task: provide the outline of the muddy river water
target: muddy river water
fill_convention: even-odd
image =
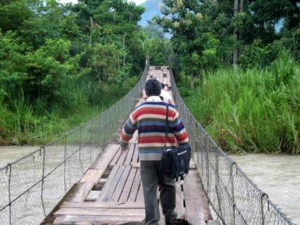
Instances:
[[[286,215],[295,223],[300,225],[300,155],[293,156],[289,155],[277,155],[255,154],[248,154],[246,155],[230,155],[231,158],[238,163],[238,164],[254,182],[261,189],[266,193],[267,193],[272,202],[279,206]]]
[[[238,163],[238,164],[254,182],[261,189],[268,194],[270,199],[281,208],[284,213],[295,223],[300,225],[300,155],[295,156],[285,155],[276,155],[254,154],[249,154],[245,155],[230,155],[230,157]],[[0,167],[4,166],[8,163],[13,161],[37,149],[39,147],[25,146],[10,146],[8,147],[0,147]]]
[[[1,146],[0,149],[0,168],[6,165],[6,164],[18,159],[30,153],[39,148],[40,147],[30,146]]]

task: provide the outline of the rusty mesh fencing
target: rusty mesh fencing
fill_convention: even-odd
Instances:
[[[171,85],[173,94],[178,110],[188,132],[191,146],[194,151],[193,156],[196,162],[200,176],[202,181],[202,185],[210,205],[223,225],[294,225],[279,208],[269,199],[268,195],[258,188],[253,182],[241,169],[215,142],[191,113],[185,104],[177,88],[172,72],[171,70]]]
[[[78,182],[90,165],[94,162],[98,155],[111,139],[128,116],[134,106],[142,91],[148,71],[149,65],[147,62],[145,69],[139,81],[131,91],[127,93],[124,97],[112,106],[95,118],[67,133],[62,137],[48,145],[42,146],[33,152],[11,163],[0,169],[0,225],[33,225],[40,224],[43,220],[53,209],[76,182]]]

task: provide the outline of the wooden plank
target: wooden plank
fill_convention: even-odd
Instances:
[[[129,166],[125,166],[125,168],[121,176],[121,178],[120,178],[116,188],[112,196],[110,201],[113,202],[117,202],[119,199],[122,192],[127,179],[131,168],[130,164]]]
[[[166,77],[164,77],[162,83],[164,83],[167,87],[168,82],[168,78]]]
[[[158,72],[158,81],[161,82],[162,80],[162,74],[160,70]]]
[[[89,194],[92,189],[94,185],[94,183],[90,182],[81,182],[76,185],[76,187],[75,192],[74,192],[70,201],[77,202],[81,202],[85,200]]]
[[[191,158],[190,163],[190,169],[197,169],[196,163],[195,162],[193,158]]]
[[[127,200],[129,196],[130,192],[137,170],[136,168],[132,168],[131,166],[131,170],[125,185],[123,189],[122,193],[119,199],[119,201],[120,203],[125,202],[127,202]]]
[[[136,200],[136,202],[140,202],[144,203],[144,198],[143,191],[142,182],[140,182],[139,188]]]
[[[137,163],[139,161],[138,154],[138,147],[136,143],[135,146],[133,157],[132,160],[133,163]]]
[[[176,183],[176,207],[175,211],[176,211],[178,216],[177,217],[177,218],[182,219],[186,218],[185,217],[185,214],[184,201],[182,188],[183,182],[181,181],[177,182]]]
[[[124,164],[126,165],[130,165],[130,164],[132,160],[135,148],[135,144],[131,144],[129,147],[128,153],[125,160]]]
[[[104,197],[106,192],[108,191],[110,187],[109,187],[111,183],[112,182],[115,175],[119,167],[119,165],[115,165],[110,173],[106,183],[102,189],[96,201],[102,201]]]
[[[138,190],[140,182],[141,182],[140,170],[137,171],[133,184],[132,185],[132,186],[128,200],[128,202],[135,202],[136,200]]]
[[[185,177],[183,186],[184,188],[184,195],[186,208],[185,212],[186,220],[190,225],[204,225],[206,220],[211,220],[211,216],[206,197],[205,198],[204,192],[201,185],[201,181],[199,176],[197,170],[191,170],[186,177]]]
[[[100,181],[99,179],[98,183],[95,184],[92,190],[101,191],[107,180],[107,178],[100,178]]]
[[[121,151],[120,157],[119,158],[117,162],[116,163],[116,164],[121,165],[123,165],[125,160],[128,153],[128,151]]]
[[[113,194],[116,189],[118,183],[123,172],[125,168],[125,166],[121,165],[113,178],[112,182],[110,183],[109,188],[105,194],[102,200],[102,201],[106,202],[110,201]]]
[[[209,220],[211,221],[207,221],[207,225],[221,225],[221,222],[216,220]]]
[[[113,158],[110,163],[109,166],[113,166],[116,165],[117,162],[121,154],[121,150],[120,148]]]
[[[114,144],[110,144],[105,150],[97,159],[98,161],[94,163],[92,168],[89,168],[85,174],[80,181],[81,182],[88,182],[97,183],[97,182],[105,170],[107,166],[114,156],[119,147],[119,145]]]
[[[96,190],[96,191],[92,189],[89,193],[85,200],[85,201],[90,202],[94,202],[97,198],[99,194],[99,190]]]
[[[90,168],[91,169],[105,169],[116,153],[117,151],[120,147],[120,145],[114,144],[109,144],[105,149],[103,153],[100,153],[95,162]]]
[[[53,224],[56,225],[98,225],[102,224],[111,225],[126,225],[124,224],[133,225],[141,225],[141,221],[143,220],[144,216],[139,215],[137,216],[128,216],[124,217],[120,216],[114,216],[113,218],[110,216],[86,216],[68,215],[64,215],[62,216],[58,216],[55,220]]]
[[[163,71],[161,69],[159,72],[159,82],[163,82]]]
[[[80,181],[80,182],[84,183],[85,182],[97,183],[99,179],[100,178],[104,171],[102,170],[89,169],[85,174]]]
[[[111,144],[109,144],[102,154],[101,153],[97,159],[98,161],[93,164],[93,169],[89,169],[82,178],[76,187],[76,188],[72,196],[72,197],[71,201],[78,202],[83,201],[86,199],[94,185],[95,185],[103,174],[106,169],[112,158],[115,154],[119,147],[119,145]]]
[[[144,209],[144,203],[140,202],[127,202],[123,203],[117,202],[65,202],[60,206],[63,208],[100,208],[98,209],[105,208],[116,208],[123,209],[121,208],[134,209],[138,208],[140,209]]]
[[[157,79],[158,79],[158,74],[157,70],[152,71],[154,72],[153,75],[154,78]]]
[[[97,208],[60,208],[54,215],[56,216],[63,215],[92,216],[102,216],[100,215],[107,216],[125,216],[123,217],[130,216],[137,216],[146,214],[144,209],[133,209],[135,210],[130,209],[122,208],[124,209],[116,208],[101,208],[101,210],[100,210]]]

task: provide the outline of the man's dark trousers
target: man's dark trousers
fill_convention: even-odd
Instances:
[[[160,218],[158,206],[157,201],[157,190],[158,184],[161,189],[160,196],[160,200],[164,216],[165,214],[165,220],[169,221],[174,219],[178,216],[174,210],[176,205],[176,192],[175,181],[171,178],[166,175],[159,173],[159,166],[161,161],[141,161],[141,178],[143,187],[145,206],[146,212],[145,225],[158,225]]]

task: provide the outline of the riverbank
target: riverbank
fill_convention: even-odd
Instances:
[[[11,129],[9,135],[1,137],[3,135],[0,135],[0,145],[4,146],[35,145],[42,145],[50,142],[60,137],[64,133],[74,128],[98,115],[107,107],[92,106],[90,107],[82,107],[75,111],[63,115],[55,112],[47,114],[43,116],[32,114],[30,116],[31,123],[37,124],[35,126],[28,129],[19,129],[17,126],[15,129]]]
[[[282,209],[283,212],[296,224],[300,224],[300,185],[300,155],[292,155],[280,154],[276,155],[262,154],[247,154],[243,155],[229,155],[233,160],[237,162],[240,167],[255,184],[268,195],[271,200]]]

